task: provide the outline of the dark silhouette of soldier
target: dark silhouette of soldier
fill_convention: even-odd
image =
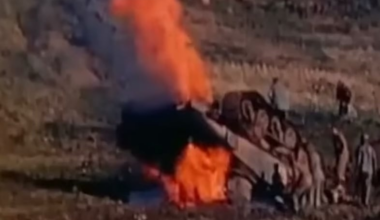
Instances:
[[[348,86],[341,81],[339,81],[336,88],[336,98],[338,102],[339,106],[338,109],[338,113],[339,117],[341,117],[347,115],[350,102],[352,97],[352,93]]]

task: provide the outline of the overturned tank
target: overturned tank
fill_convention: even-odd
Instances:
[[[230,151],[235,161],[232,165],[227,184],[229,198],[233,200],[251,200],[251,192],[258,183],[272,184],[274,174],[277,167],[283,185],[287,187],[292,187],[294,180],[294,168],[290,166],[263,149],[255,143],[242,136],[237,134],[236,129],[229,127],[227,122],[225,126],[216,121],[228,119],[217,118],[212,117],[212,109],[202,107],[189,103],[184,106],[179,107],[173,103],[148,112],[134,112],[125,107],[122,116],[122,121],[117,129],[118,144],[122,149],[130,151],[134,155],[146,164],[152,164],[165,173],[170,174],[174,172],[174,167],[189,141],[203,143],[199,146],[223,146]]]

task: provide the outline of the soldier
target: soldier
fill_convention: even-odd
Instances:
[[[272,83],[269,90],[268,98],[270,103],[275,109],[279,111],[279,115],[282,119],[286,118],[289,107],[288,92],[284,85],[280,81],[276,76],[274,79],[273,77]]]
[[[313,145],[305,140],[302,141],[305,146],[306,151],[309,157],[310,166],[311,172],[313,179],[313,186],[310,192],[309,197],[309,202],[312,207],[318,208],[320,207],[322,202],[322,198],[323,188],[325,180],[325,175],[323,169],[322,160],[319,153],[318,153]]]
[[[308,154],[305,148],[305,140],[302,140],[303,143],[297,146],[294,153],[295,153],[295,161],[294,163],[295,169],[299,170],[299,174],[297,183],[295,186],[293,193],[293,205],[294,211],[298,212],[305,204],[302,202],[305,198],[305,197],[311,188],[313,184],[313,177],[310,171],[311,171]]]
[[[332,130],[332,140],[335,151],[335,166],[336,184],[338,191],[342,193],[346,193],[345,192],[346,172],[349,161],[350,154],[347,143],[346,139],[344,136],[344,134],[335,127],[333,127]]]
[[[285,187],[281,178],[281,176],[279,170],[279,164],[275,164],[274,167],[274,172],[272,178],[273,188],[276,195],[282,195],[283,192]]]
[[[339,106],[338,109],[338,113],[339,117],[341,117],[347,115],[350,102],[351,101],[352,93],[348,86],[343,83],[344,82],[339,81],[337,85],[336,92],[336,98],[338,102]]]
[[[372,185],[372,179],[377,169],[377,159],[376,154],[373,148],[368,141],[369,137],[368,134],[363,134],[361,140],[361,144],[357,150],[356,155],[356,167],[357,181],[359,188],[358,188],[361,201],[364,205],[368,206],[369,204],[370,197]]]

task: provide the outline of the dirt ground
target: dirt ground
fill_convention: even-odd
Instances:
[[[141,79],[125,74],[126,55],[113,40],[119,33],[110,20],[104,7],[107,1],[93,0],[1,0],[0,6],[0,220],[75,220],[106,219],[163,220],[178,219],[195,220],[240,219],[239,211],[225,204],[198,207],[183,211],[166,204],[152,207],[135,207],[128,204],[127,199],[130,190],[142,190],[151,186],[135,177],[126,175],[128,169],[125,164],[134,163],[128,153],[115,149],[113,130],[119,119],[120,103],[137,91]],[[328,128],[335,120],[333,114],[333,89],[337,79],[343,79],[354,88],[355,104],[360,116],[351,122],[338,123],[348,135],[351,149],[356,146],[359,133],[362,129],[369,130],[373,139],[379,138],[378,96],[380,92],[378,72],[380,68],[377,61],[380,55],[378,41],[380,34],[378,8],[365,11],[362,6],[345,11],[331,8],[324,14],[313,13],[304,15],[303,10],[277,5],[270,1],[211,0],[210,6],[201,5],[201,1],[184,0],[185,12],[185,24],[202,55],[208,64],[216,93],[221,94],[229,90],[246,88],[264,91],[272,76],[281,76],[288,84],[296,113],[294,119],[296,123],[317,145],[328,161],[333,157]],[[253,211],[246,219],[376,220],[380,218],[380,197],[376,191],[374,205],[368,209],[349,204],[325,207],[317,211],[307,211],[297,216],[279,212],[261,203],[253,203]]]
[[[121,172],[120,167],[124,167],[123,172],[126,172],[124,164],[129,156],[119,152],[107,152],[105,145],[96,149],[96,154],[77,149],[64,152],[60,150],[53,152],[46,152],[42,156],[40,151],[35,154],[25,155],[10,154],[2,155],[0,167],[0,218],[12,220],[27,219],[49,219],[53,220],[84,219],[134,219],[138,220],[155,219],[197,219],[201,220],[208,219],[212,220],[243,219],[239,215],[240,211],[225,204],[204,206],[182,210],[164,203],[157,206],[133,206],[128,204],[127,197],[130,189],[142,190],[150,188],[135,183],[131,185],[131,179],[122,178],[126,174]],[[296,216],[289,213],[282,213],[267,205],[257,202],[253,203],[252,213],[246,219],[341,219],[378,219],[380,211],[380,204],[378,200],[371,208],[360,208],[359,206],[347,204],[343,205],[326,206],[317,211],[307,211]]]

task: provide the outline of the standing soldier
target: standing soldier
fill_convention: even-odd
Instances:
[[[344,196],[345,194],[346,172],[349,161],[350,154],[347,143],[346,139],[344,136],[344,134],[335,127],[333,127],[332,130],[332,140],[335,152],[335,174],[337,179],[336,180],[336,190],[339,192],[340,196]]]
[[[280,81],[276,76],[274,79],[273,77],[272,83],[270,87],[268,96],[270,104],[277,110],[278,110],[280,117],[285,118],[286,118],[288,110],[289,110],[289,103],[288,92],[284,85]]]
[[[322,160],[320,155],[312,144],[304,139],[302,144],[305,144],[305,148],[308,155],[310,161],[309,161],[311,172],[313,179],[313,185],[309,195],[309,204],[313,207],[318,208],[321,206],[323,194],[323,190],[325,181],[325,175],[323,169]]]
[[[300,208],[304,208],[306,204],[302,201],[306,201],[304,198],[307,198],[311,189],[312,189],[313,183],[313,175],[312,175],[309,161],[309,156],[306,149],[306,140],[302,138],[302,144],[298,145],[295,150],[294,155],[295,153],[295,158],[294,165],[296,169],[300,172],[298,178],[297,184],[292,193],[293,201],[293,208],[295,212],[299,212]]]
[[[274,198],[278,197],[284,200],[284,196],[285,186],[282,179],[279,169],[279,164],[275,164],[274,167],[274,172],[272,176],[272,189],[274,196]]]
[[[358,188],[361,197],[361,201],[364,205],[368,206],[371,192],[372,184],[372,180],[373,176],[377,169],[377,159],[376,154],[373,148],[368,141],[369,137],[367,133],[362,135],[361,144],[357,150],[356,161],[356,168]]]
[[[338,112],[339,117],[341,117],[347,115],[349,107],[350,101],[351,101],[352,93],[350,89],[349,89],[347,85],[340,81],[339,81],[337,85],[336,92],[336,98],[337,100],[339,105]]]

